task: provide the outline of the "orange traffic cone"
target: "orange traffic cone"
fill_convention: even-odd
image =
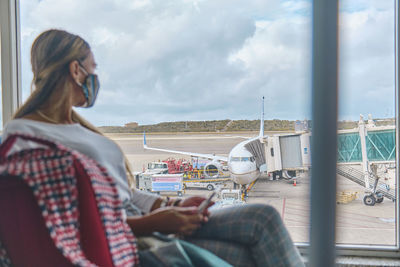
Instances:
[[[296,186],[297,184],[296,179],[294,179],[293,182],[293,186]]]

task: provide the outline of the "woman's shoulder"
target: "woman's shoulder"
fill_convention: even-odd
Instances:
[[[3,130],[3,136],[6,135],[14,133],[33,133],[31,132],[35,130],[34,129],[39,127],[39,122],[27,119],[20,118],[18,119],[14,119],[6,123]]]
[[[7,138],[8,136],[15,133],[24,133],[33,134],[32,129],[30,129],[28,121],[23,119],[14,119],[6,123],[2,132],[2,137],[1,135],[2,140],[8,139]]]
[[[80,126],[80,124],[79,123],[67,124],[59,124],[51,123],[39,120],[36,120],[28,118],[17,118],[19,119],[14,119],[8,122],[5,126],[6,127],[27,127],[25,126],[34,127],[38,127],[42,128],[51,127],[59,128],[68,127],[73,127]]]
[[[31,120],[20,118],[22,119],[14,119],[10,121],[5,124],[4,129],[5,131],[9,130],[13,130],[17,129],[24,128],[27,126],[32,124]]]
[[[47,132],[68,132],[68,127],[73,127],[75,128],[80,126],[78,124],[64,125],[60,125],[38,121],[29,119],[21,118],[17,118],[19,119],[14,119],[8,122],[5,126],[3,132],[3,136],[8,135],[14,133],[23,133],[35,135]]]
[[[23,129],[35,127],[44,127],[51,124],[43,122],[29,119],[21,118],[17,118],[19,119],[14,119],[10,121],[5,125],[4,129],[7,130],[14,129],[12,130],[19,129]]]

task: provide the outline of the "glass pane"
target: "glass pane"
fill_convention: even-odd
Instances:
[[[35,37],[44,30],[57,27],[80,35],[90,43],[97,62],[101,88],[95,107],[88,109],[76,109],[79,113],[97,126],[109,137],[116,141],[127,155],[137,178],[135,186],[140,189],[173,196],[181,193],[185,196],[196,195],[208,196],[212,190],[219,190],[216,208],[246,203],[264,203],[272,205],[279,211],[294,240],[298,242],[308,242],[310,142],[308,130],[310,115],[310,18],[311,6],[309,1],[216,1],[212,0],[190,1],[81,1],[21,1],[23,94],[23,100],[28,98],[32,77],[30,63],[30,47]],[[147,134],[147,147],[213,155],[220,158],[215,161],[190,153],[182,154],[143,149],[143,131]],[[263,95],[265,114],[264,131],[260,142],[259,136]],[[162,190],[163,181],[169,182],[168,190]],[[245,143],[251,139],[252,143],[247,148]]]
[[[394,1],[384,1],[376,0],[370,1],[340,0],[340,86],[338,148],[337,227],[337,243],[344,244],[385,245],[395,245],[395,229],[396,225],[395,206],[396,171],[395,156],[395,109],[394,58]]]

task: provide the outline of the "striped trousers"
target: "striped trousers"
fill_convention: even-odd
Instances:
[[[203,226],[192,236],[186,240],[194,244],[206,249],[235,266],[270,266],[279,267],[304,266],[297,248],[294,246],[289,234],[282,221],[279,213],[271,206],[260,204],[247,204],[243,205],[219,209],[212,211],[208,222]]]

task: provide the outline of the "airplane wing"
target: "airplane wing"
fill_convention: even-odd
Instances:
[[[225,136],[235,138],[239,138],[246,139],[246,140],[254,138],[255,137],[247,137],[234,135],[230,135],[226,134]]]
[[[147,146],[146,137],[144,133],[143,138],[143,145],[144,149],[158,151],[164,152],[177,154],[188,155],[194,157],[198,157],[205,158],[218,161],[222,161],[227,162],[228,160],[228,158],[223,156],[219,156],[211,154],[207,154],[195,153],[179,151],[166,149],[157,148],[149,147]]]

